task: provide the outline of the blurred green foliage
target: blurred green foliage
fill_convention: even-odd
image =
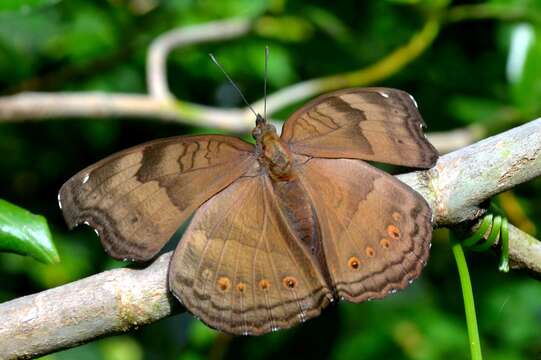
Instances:
[[[471,124],[482,126],[487,136],[540,116],[541,104],[541,1],[528,0],[448,1],[410,0],[365,1],[209,0],[1,0],[0,5],[0,94],[5,95],[23,91],[99,91],[145,93],[145,55],[149,42],[160,33],[179,26],[232,17],[257,17],[261,19],[250,36],[225,42],[200,45],[175,51],[168,61],[169,85],[178,98],[219,107],[241,106],[241,101],[206,55],[213,51],[252,101],[262,97],[264,45],[270,45],[269,92],[300,81],[350,71],[370,65],[403,44],[421,28],[427,14],[439,14],[442,30],[432,45],[402,71],[376,85],[400,88],[414,94],[430,130],[444,131]],[[304,325],[258,338],[231,338],[211,330],[185,313],[116,337],[99,340],[80,347],[51,355],[47,359],[130,359],[277,358],[296,355],[315,358],[350,359],[467,359],[469,355],[460,288],[445,230],[435,232],[431,258],[421,278],[405,291],[380,301],[361,304],[339,304]],[[153,119],[62,120],[0,125],[0,197],[47,217],[63,261],[59,264],[43,265],[13,254],[0,254],[0,302],[56,286],[123,264],[107,258],[93,232],[85,227],[68,232],[57,206],[56,194],[62,183],[77,171],[115,151],[158,137],[213,131],[209,129],[160,123]],[[469,255],[484,354],[489,359],[533,359],[541,357],[541,283],[522,272],[498,273],[496,256],[486,253]],[[536,180],[520,186],[498,200],[514,224],[528,224],[531,232],[541,225],[541,180]],[[282,110],[277,116],[284,118],[301,104]]]

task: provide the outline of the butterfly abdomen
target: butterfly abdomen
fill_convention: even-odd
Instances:
[[[291,230],[307,251],[315,260],[323,276],[327,281],[331,285],[330,276],[328,273],[325,255],[322,246],[320,225],[311,201],[307,194],[307,192],[299,180],[293,172],[292,179],[285,181],[278,181],[272,180],[273,189],[281,209]]]

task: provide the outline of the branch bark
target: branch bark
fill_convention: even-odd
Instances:
[[[167,290],[166,272],[171,254],[164,254],[144,270],[118,269],[108,271],[65,285],[36,294],[16,299],[0,305],[0,360],[30,358],[77,345],[102,336],[122,332],[138,326],[156,321],[179,310],[180,306]]]
[[[0,304],[0,352],[2,359],[25,358],[41,355],[86,342],[97,337],[128,330],[173,314],[181,309],[168,292],[166,280],[169,254],[164,254],[144,270],[118,269],[109,271],[60,287]],[[404,174],[397,177],[425,196],[433,210],[435,226],[448,226],[476,218],[485,211],[481,204],[494,195],[541,175],[541,118],[441,157],[436,166],[432,169]],[[510,225],[510,259],[516,264],[541,274],[541,242]]]

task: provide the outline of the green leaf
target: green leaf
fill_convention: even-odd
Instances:
[[[47,224],[46,220],[43,216],[33,214],[28,211],[10,203],[4,200],[0,199],[0,251],[9,252],[30,256],[39,261],[47,264],[56,263],[60,261],[58,253],[52,241],[51,233]]]

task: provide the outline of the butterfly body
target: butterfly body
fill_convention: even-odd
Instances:
[[[115,154],[81,171],[64,184],[58,196],[69,227],[85,222],[96,229],[107,252],[118,259],[148,260],[155,256],[182,223],[195,213],[171,260],[168,277],[170,289],[186,308],[210,326],[229,333],[256,335],[295,325],[316,316],[333,301],[340,299],[357,302],[383,297],[407,286],[419,275],[428,258],[432,228],[430,207],[421,196],[392,176],[365,163],[362,159],[423,168],[433,167],[439,155],[422,134],[422,120],[410,95],[400,90],[381,88],[343,90],[325,95],[309,103],[293,114],[284,125],[281,135],[261,117],[257,117],[254,132],[255,146],[236,138],[222,135],[182,136],[150,142]]]
[[[311,157],[300,155],[293,155],[287,144],[280,139],[273,125],[258,121],[253,134],[256,144],[256,149],[260,149],[257,159],[262,170],[262,176],[269,177],[266,181],[270,183],[269,191],[276,197],[280,213],[294,237],[300,241],[312,258],[313,262],[326,279],[326,286],[332,290],[332,282],[329,275],[320,237],[319,225],[317,217],[308,194],[298,176],[298,167],[308,161]]]

